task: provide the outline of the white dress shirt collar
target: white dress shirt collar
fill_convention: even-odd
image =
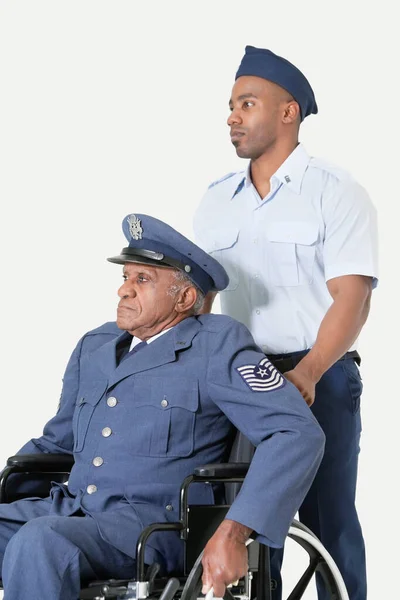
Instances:
[[[271,178],[271,182],[273,185],[275,179],[281,183],[286,185],[298,194],[300,194],[302,181],[307,168],[310,161],[310,157],[302,144],[298,144],[297,146],[277,170]],[[248,164],[245,175],[245,186],[248,187],[252,186],[250,163]]]
[[[160,337],[172,328],[173,327],[166,329],[146,340],[146,343],[149,344],[154,341],[159,337]],[[136,337],[133,337],[130,347],[129,351],[130,351],[137,345],[143,341]]]

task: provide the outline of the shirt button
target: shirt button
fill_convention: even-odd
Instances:
[[[260,310],[258,309],[256,309],[256,314],[259,315],[260,314]]]
[[[105,437],[109,437],[112,433],[112,431],[110,427],[106,427],[102,429],[102,436]]]
[[[173,506],[171,504],[167,504],[169,505],[165,505],[167,506],[165,507],[167,511],[171,511],[173,510]]]
[[[107,400],[107,405],[110,407],[115,407],[117,405],[118,401],[115,397],[109,397]]]
[[[257,244],[258,242],[258,238],[254,238],[253,241],[254,244]]]
[[[93,484],[87,486],[87,490],[86,490],[88,494],[92,494],[96,492],[97,492],[97,486]]]
[[[258,274],[254,274],[254,278],[256,279],[260,276]]]
[[[161,406],[164,408],[168,406],[168,401],[164,398],[161,402]]]
[[[103,457],[95,457],[92,462],[95,467],[97,467],[101,466],[104,462],[105,461],[101,458]]]

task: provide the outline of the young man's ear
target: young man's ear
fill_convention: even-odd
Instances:
[[[292,123],[298,120],[300,120],[300,110],[299,106],[297,102],[293,100],[286,106],[283,118],[284,123]]]

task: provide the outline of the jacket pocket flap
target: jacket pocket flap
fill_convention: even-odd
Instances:
[[[230,248],[237,242],[239,234],[239,229],[230,227],[217,230],[212,230],[208,232],[204,247],[207,252],[211,253],[215,251],[226,249]]]
[[[198,408],[198,384],[197,380],[191,380],[184,378],[178,378],[174,377],[172,381],[164,378],[149,378],[145,376],[135,377],[133,405],[136,407],[145,406],[151,406],[165,411],[175,408],[181,408],[192,412],[196,412]]]
[[[95,382],[87,382],[81,383],[79,390],[77,401],[77,404],[80,405],[87,403],[93,406],[97,404],[100,400],[104,394],[107,388],[107,381],[101,381]]]

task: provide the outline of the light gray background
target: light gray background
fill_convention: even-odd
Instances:
[[[370,317],[360,340],[365,391],[362,398],[363,430],[359,480],[358,507],[367,541],[370,598],[396,598],[395,532],[399,533],[397,521],[398,445],[397,341],[399,334],[397,307],[399,167],[398,162],[398,33],[393,14],[395,3],[385,0],[366,6],[366,2],[340,0],[330,3],[313,0],[280,2],[217,0],[159,2],[68,0],[0,1],[0,137],[2,380],[0,464],[30,437],[40,435],[44,422],[56,412],[62,376],[69,355],[81,335],[105,321],[114,319],[117,288],[121,281],[120,268],[104,261],[124,246],[120,223],[128,212],[145,212],[164,219],[187,235],[192,236],[192,215],[208,183],[228,172],[245,166],[231,147],[225,122],[232,80],[246,44],[267,47],[297,64],[311,81],[319,104],[320,114],[307,118],[300,136],[308,151],[348,169],[366,187],[379,211],[381,282],[374,294]],[[289,551],[284,572],[290,580],[296,568],[297,554]]]

